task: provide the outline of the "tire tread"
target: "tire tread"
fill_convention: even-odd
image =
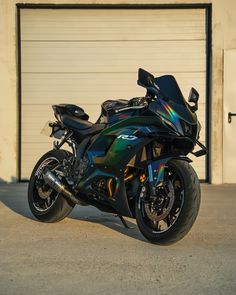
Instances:
[[[178,168],[179,172],[181,172],[183,177],[185,189],[185,195],[184,204],[177,221],[170,229],[165,232],[161,233],[152,233],[151,230],[148,230],[147,227],[142,220],[142,218],[136,202],[136,217],[138,226],[143,235],[150,241],[153,243],[161,245],[169,245],[175,243],[184,237],[189,231],[192,227],[195,221],[199,211],[201,195],[200,188],[200,184],[196,173],[192,167],[189,163],[182,160],[171,160],[170,163],[174,166]]]
[[[41,211],[37,210],[33,204],[33,196],[35,177],[35,173],[42,162],[43,161],[48,157],[54,157],[60,160],[63,160],[68,152],[69,151],[59,150],[51,150],[45,154],[40,158],[32,172],[29,183],[28,190],[28,203],[31,211],[34,216],[39,220],[43,222],[51,223],[58,222],[62,220],[67,216],[68,216],[74,207],[75,205],[68,200],[61,194],[57,197],[57,199],[50,209],[49,210],[42,213]]]

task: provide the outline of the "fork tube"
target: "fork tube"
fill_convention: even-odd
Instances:
[[[155,194],[155,189],[153,185],[153,181],[154,181],[153,177],[152,164],[152,160],[153,156],[152,152],[152,148],[151,144],[148,144],[146,147],[146,153],[148,168],[148,174],[149,184],[151,195],[155,195],[156,193]]]

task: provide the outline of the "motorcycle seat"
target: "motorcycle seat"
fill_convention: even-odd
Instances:
[[[52,106],[55,112],[60,115],[67,114],[67,115],[71,115],[80,119],[87,120],[89,119],[89,117],[84,111],[82,108],[76,105],[70,104],[57,104]]]
[[[65,114],[61,116],[62,123],[66,126],[82,135],[90,135],[98,133],[103,130],[106,126],[106,124],[94,124],[86,120],[83,120],[76,117]]]

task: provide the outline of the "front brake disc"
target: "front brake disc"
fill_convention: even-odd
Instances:
[[[144,206],[145,212],[148,218],[153,221],[160,221],[166,218],[170,212],[174,203],[174,201],[175,197],[173,184],[169,181],[168,186],[169,191],[166,196],[167,197],[167,201],[162,207],[160,212],[157,212],[153,206],[150,202],[145,202]],[[158,199],[158,196],[157,197]],[[154,202],[155,204],[155,201]]]

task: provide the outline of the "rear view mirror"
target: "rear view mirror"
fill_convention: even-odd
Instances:
[[[154,81],[154,76],[150,73],[140,68],[138,72],[138,84],[144,87],[151,87],[154,83],[155,79]]]
[[[199,94],[195,88],[191,88],[188,100],[190,102],[197,103],[199,98]]]
[[[198,104],[199,94],[196,89],[192,87],[190,91],[190,92],[189,96],[188,101],[194,103],[194,104],[195,105],[190,107],[193,113],[194,112],[198,110]]]

